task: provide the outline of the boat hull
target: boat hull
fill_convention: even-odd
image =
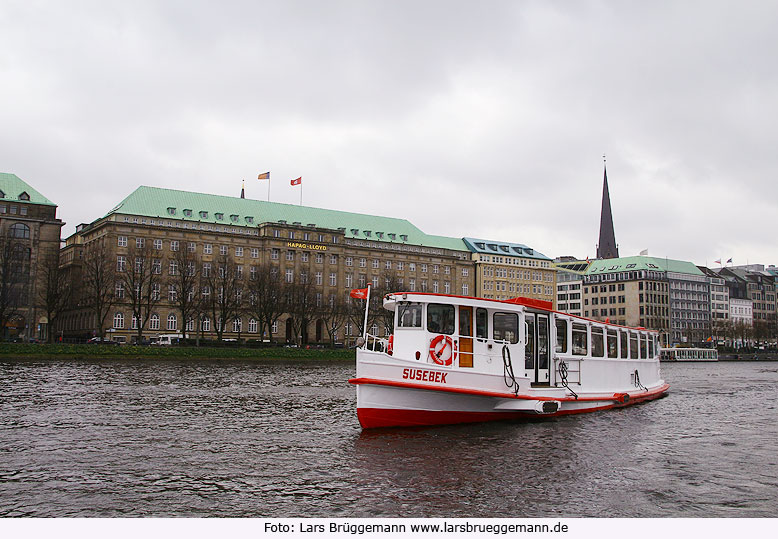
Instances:
[[[509,420],[540,419],[623,407],[659,398],[665,395],[670,385],[663,383],[655,387],[633,391],[609,394],[580,394],[577,399],[571,396],[518,395],[506,394],[493,396],[481,391],[462,389],[446,389],[421,387],[392,381],[358,378],[349,381],[357,386],[358,400],[357,413],[360,424],[364,429],[392,427],[412,427]]]

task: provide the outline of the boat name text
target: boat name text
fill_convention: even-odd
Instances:
[[[423,381],[446,384],[446,377],[448,373],[442,372],[437,372],[420,369],[409,369],[407,368],[403,370],[402,378],[405,379]]]

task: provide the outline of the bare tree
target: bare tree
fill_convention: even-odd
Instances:
[[[277,268],[269,263],[258,266],[253,278],[249,279],[248,284],[249,299],[248,306],[249,313],[259,322],[259,334],[263,336],[265,328],[272,344],[272,326],[287,310],[285,301],[286,297],[284,286],[280,278]]]
[[[40,270],[44,282],[43,287],[38,290],[39,301],[44,307],[47,317],[48,330],[47,341],[52,344],[54,338],[54,330],[56,326],[56,322],[60,315],[71,306],[71,302],[73,298],[73,282],[68,270],[59,265],[59,250],[51,249],[41,255]]]
[[[331,345],[334,346],[336,342],[337,331],[344,326],[349,317],[350,312],[348,303],[346,299],[343,295],[331,294],[328,300],[318,309],[318,316],[323,320]]]
[[[10,321],[18,315],[18,308],[21,304],[24,287],[20,285],[24,279],[25,247],[8,233],[0,235],[0,329],[3,333],[0,337],[5,338],[5,329]]]
[[[227,323],[233,321],[243,313],[243,283],[237,272],[237,267],[233,260],[226,255],[221,255],[217,261],[217,268],[213,271],[209,271],[207,276],[203,274],[203,280],[209,291],[206,301],[205,308],[212,316],[218,340],[222,341],[224,332],[227,327]]]
[[[285,287],[286,295],[287,311],[291,315],[292,325],[295,340],[298,346],[304,344],[307,340],[307,325],[314,317],[317,312],[318,308],[316,304],[316,288],[307,276],[307,273],[302,273],[296,282],[292,283],[286,283]]]
[[[154,257],[155,252],[149,242],[144,241],[140,244],[131,244],[127,252],[127,258],[124,270],[117,272],[117,280],[116,299],[121,300],[125,295],[130,306],[131,312],[136,324],[136,342],[141,343],[143,339],[143,333],[157,304],[161,301],[162,263],[161,259]]]
[[[126,270],[126,257],[122,259],[111,254],[105,243],[104,238],[101,238],[85,245],[84,256],[82,267],[82,283],[81,305],[89,310],[95,317],[95,326],[94,330],[101,339],[103,338],[105,321],[115,302],[115,290],[117,279],[117,274]]]
[[[187,337],[186,329],[188,322],[199,319],[199,315],[202,310],[202,297],[200,293],[200,260],[196,253],[183,247],[170,259],[175,262],[175,266],[171,266],[171,273],[169,281],[172,299],[181,315],[181,331],[183,338]]]

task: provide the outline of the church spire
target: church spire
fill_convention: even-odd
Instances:
[[[613,222],[609,193],[607,177],[607,171],[604,158],[604,170],[603,189],[601,213],[599,240],[597,247],[597,259],[604,259],[619,258],[618,247],[616,243]]]

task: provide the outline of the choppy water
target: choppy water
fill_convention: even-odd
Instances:
[[[352,364],[308,361],[2,361],[0,370],[0,516],[89,516],[424,517],[610,517],[778,517],[778,412],[778,363],[663,364],[663,374],[673,387],[665,399],[623,409],[530,423],[513,422],[362,433],[355,416],[355,389],[346,382],[355,370]]]

